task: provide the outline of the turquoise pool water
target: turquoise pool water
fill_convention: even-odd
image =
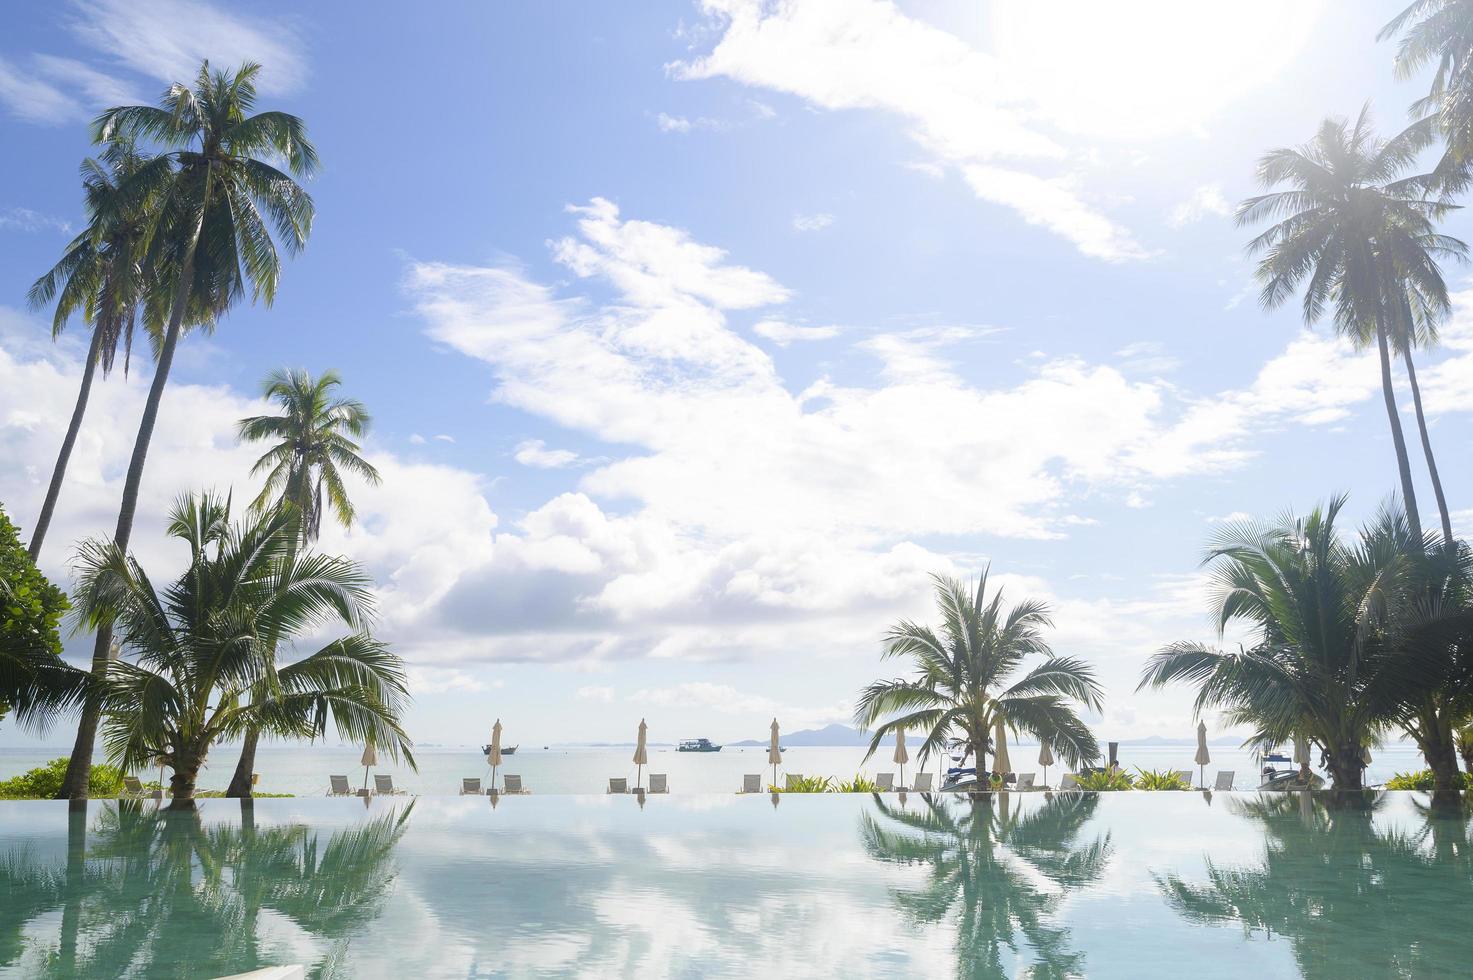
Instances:
[[[83,813],[52,802],[0,803],[0,977],[211,977],[269,965],[304,963],[320,977],[744,976],[1439,977],[1468,974],[1473,961],[1473,812],[1464,801],[1434,810],[1422,794],[1315,795],[1197,794],[1008,794],[974,797],[765,796],[609,797],[445,798],[338,800],[203,801],[197,815],[158,813],[149,805],[96,803]]]

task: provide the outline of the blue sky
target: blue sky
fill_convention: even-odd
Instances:
[[[369,447],[386,483],[360,493],[363,527],[324,540],[366,561],[380,581],[380,630],[412,662],[418,698],[410,729],[423,742],[472,743],[500,716],[514,741],[620,740],[648,716],[653,739],[760,737],[773,713],[790,728],[843,720],[860,685],[897,667],[878,660],[880,630],[899,616],[928,616],[927,573],[992,571],[1013,595],[1038,594],[1055,603],[1057,649],[1092,659],[1111,692],[1102,736],[1190,735],[1189,695],[1133,693],[1142,660],[1166,641],[1210,638],[1198,560],[1215,524],[1231,513],[1268,515],[1346,490],[1359,517],[1389,494],[1396,480],[1374,362],[1301,325],[1294,309],[1262,313],[1229,208],[1253,190],[1253,163],[1266,148],[1307,140],[1322,117],[1372,102],[1384,129],[1399,125],[1420,84],[1393,81],[1390,46],[1373,38],[1400,3],[1249,2],[1215,6],[843,2],[355,6],[351,15],[287,4],[82,0],[10,11],[0,52],[0,434],[0,500],[24,528],[34,519],[75,388],[82,330],[53,345],[23,295],[82,220],[75,167],[89,151],[85,122],[106,104],[151,98],[200,59],[264,62],[261,103],[305,116],[323,159],[312,242],[286,269],[274,309],[243,307],[182,347],[150,465],[134,543],[160,569],[179,559],[156,531],[169,498],[197,485],[246,487],[251,451],[234,445],[233,420],[254,412],[257,379],[277,366],[335,367],[376,416]],[[110,527],[148,371],[99,390],[42,565],[64,581],[71,543]],[[1421,372],[1451,506],[1465,517],[1473,322],[1463,304]]]

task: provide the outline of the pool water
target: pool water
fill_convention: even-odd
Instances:
[[[0,977],[209,977],[298,962],[318,977],[748,976],[1433,977],[1468,975],[1473,960],[1473,811],[1464,800],[1436,807],[1423,794],[1191,794],[1005,794],[959,797],[833,795],[636,797],[317,799],[202,802],[197,814],[158,813],[151,804],[95,803],[82,812],[54,802],[0,802]]]

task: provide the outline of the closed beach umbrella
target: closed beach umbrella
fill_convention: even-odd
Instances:
[[[900,782],[902,790],[904,786],[904,765],[909,759],[906,743],[906,735],[904,727],[896,729],[896,748],[892,760],[900,766]]]
[[[1005,725],[1000,717],[995,723],[994,742],[994,759],[995,771],[1004,776],[1011,771],[1011,766],[1007,744]]]
[[[1361,758],[1363,765],[1368,767],[1372,762],[1372,757],[1369,746],[1365,746],[1362,751]]]
[[[632,759],[637,765],[636,789],[641,788],[642,772],[643,765],[647,764],[647,725],[642,718],[639,727],[636,748]]]
[[[372,742],[366,744],[360,763],[365,767],[364,790],[367,791],[369,769],[377,764],[375,748]]]
[[[773,785],[777,784],[777,767],[782,760],[781,750],[779,742],[780,734],[779,722],[774,718],[770,727],[770,738],[769,749],[767,758],[769,763],[773,766]]]
[[[1047,739],[1042,739],[1038,761],[1043,768],[1044,780],[1043,780],[1045,788],[1047,788],[1048,782],[1047,770],[1049,766],[1053,765],[1055,761],[1049,743]]]
[[[1207,743],[1207,732],[1205,721],[1199,721],[1197,733],[1197,748],[1194,760],[1199,767],[1201,785],[1205,788],[1205,766],[1210,763],[1211,759]]]
[[[491,742],[487,754],[487,760],[492,769],[491,787],[494,791],[496,787],[496,770],[503,761],[501,749],[502,726],[498,718],[493,726]]]
[[[1293,760],[1300,768],[1301,778],[1307,785],[1309,781],[1311,758],[1309,744],[1302,736],[1295,735],[1294,742]]]

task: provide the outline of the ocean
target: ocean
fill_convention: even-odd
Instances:
[[[502,766],[497,775],[519,774],[526,788],[537,794],[604,794],[610,777],[636,778],[632,747],[522,746]],[[346,775],[354,788],[365,783],[360,749],[305,745],[263,747],[257,752],[258,791],[309,796],[326,794],[330,774]],[[650,746],[646,772],[665,773],[673,794],[736,793],[746,773],[761,773],[767,782],[773,776],[763,747],[727,747],[718,753],[678,753],[674,747]],[[384,757],[371,773],[392,774],[396,787],[418,795],[457,795],[464,777],[478,777],[489,787],[491,773],[478,747],[427,747],[416,751],[418,772]],[[862,747],[789,747],[777,772],[851,779],[856,773],[899,772],[888,746],[866,763]],[[1126,746],[1121,746],[1120,760],[1127,769],[1185,769],[1197,774],[1193,746]],[[1210,786],[1218,770],[1234,769],[1236,789],[1256,789],[1258,766],[1248,752],[1229,746],[1213,746],[1206,776]],[[1374,752],[1367,783],[1379,784],[1397,773],[1425,768],[1420,755],[1413,746],[1397,743]],[[7,778],[67,754],[67,748],[0,748],[0,779]],[[199,790],[224,790],[233,774],[239,750],[228,745],[215,751],[199,781]],[[1012,745],[1010,753],[1015,771],[1041,773],[1036,745]],[[1064,766],[1049,769],[1049,782],[1056,785]],[[904,768],[907,784],[916,770],[914,763]],[[934,758],[925,768],[937,772]],[[157,779],[156,771],[137,775]]]

